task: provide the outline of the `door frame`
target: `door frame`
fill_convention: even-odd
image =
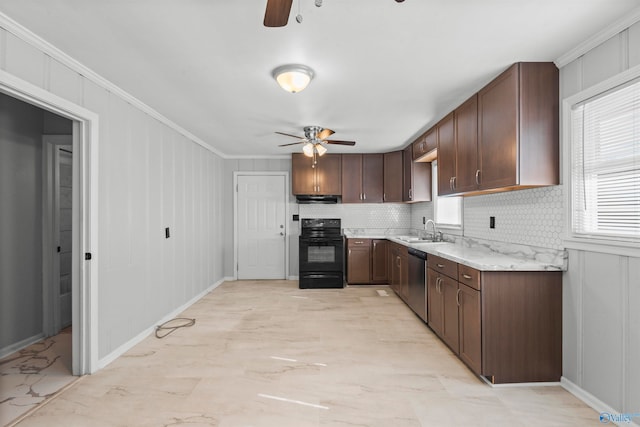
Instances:
[[[40,108],[69,119],[73,121],[72,142],[74,155],[73,160],[73,182],[72,281],[72,373],[77,376],[95,372],[98,368],[98,269],[99,265],[98,248],[98,165],[99,116],[81,106],[4,71],[0,69],[0,92]],[[85,261],[85,253],[91,253],[92,261]],[[51,262],[45,257],[44,263]],[[43,228],[45,219],[43,214]],[[45,327],[43,319],[43,332]]]
[[[285,227],[285,261],[285,280],[289,279],[289,268],[290,248],[289,239],[290,235],[289,230],[289,171],[266,172],[252,171],[234,171],[233,174],[233,225],[233,248],[234,254],[233,279],[238,281],[238,265],[239,261],[238,256],[238,176],[283,176],[285,179],[284,191],[285,205],[285,219],[284,223]]]
[[[58,146],[73,145],[73,135],[49,135],[45,134],[42,138],[43,144],[43,265],[43,331],[46,336],[52,336],[60,330],[60,310],[58,297],[60,287],[59,272],[59,263],[54,260],[58,255],[54,248],[59,245],[59,213],[56,209],[56,198],[59,204],[59,181],[55,173],[57,167],[58,157],[57,152]]]

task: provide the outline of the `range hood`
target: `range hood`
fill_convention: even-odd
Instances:
[[[339,196],[333,195],[297,195],[296,197],[297,203],[302,204],[334,204],[338,203]]]

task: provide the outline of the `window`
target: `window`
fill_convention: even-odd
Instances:
[[[571,110],[571,228],[573,236],[633,241],[640,240],[640,78],[613,89],[574,105]]]
[[[435,221],[439,226],[460,228],[462,224],[462,197],[441,197],[437,196],[438,192],[437,171],[437,160],[432,163],[432,187],[434,215]]]

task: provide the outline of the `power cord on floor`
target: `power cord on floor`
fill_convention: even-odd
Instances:
[[[188,327],[195,325],[196,319],[186,318],[174,318],[156,327],[155,336],[160,339],[164,338],[179,328]],[[173,322],[178,324],[170,325]],[[165,331],[167,332],[160,332]]]

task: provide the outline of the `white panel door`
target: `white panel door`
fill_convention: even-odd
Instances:
[[[287,200],[287,193],[285,176],[275,175],[237,175],[237,211],[236,215],[238,240],[238,279],[285,279],[286,204]]]

